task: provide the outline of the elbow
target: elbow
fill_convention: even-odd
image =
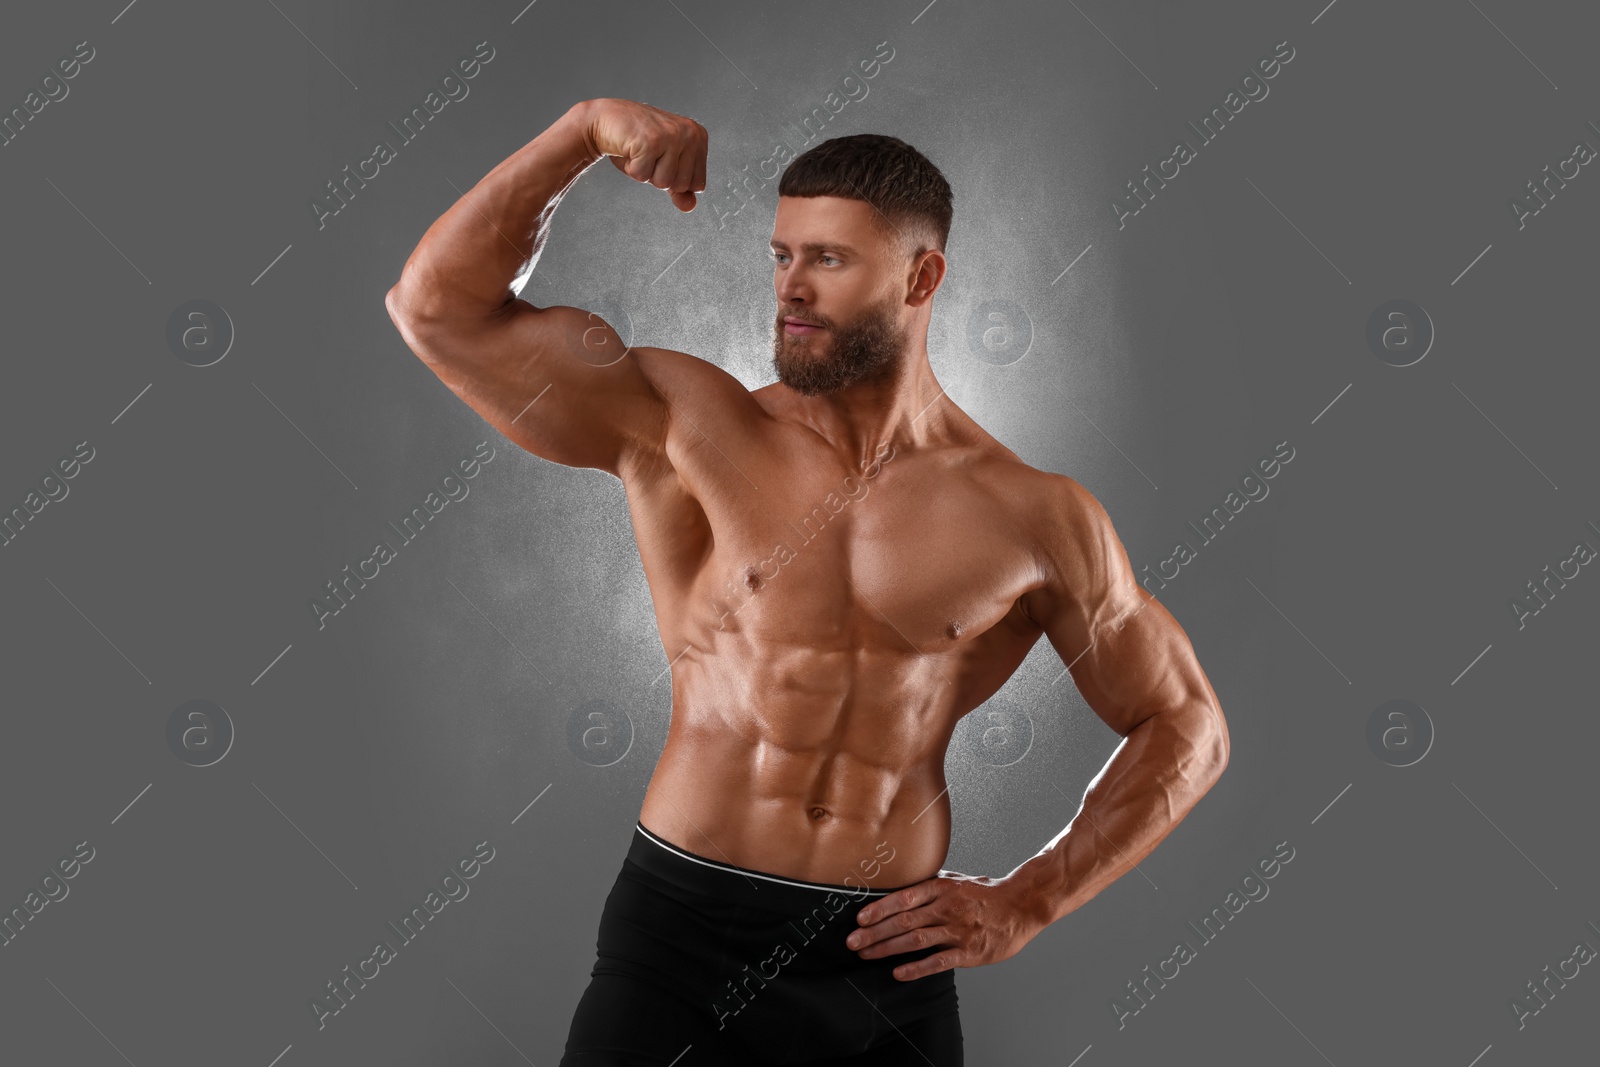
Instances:
[[[1212,764],[1212,784],[1220,779],[1229,762],[1229,745],[1227,740],[1224,736],[1216,742]]]
[[[1184,706],[1182,711],[1174,720],[1174,727],[1181,732],[1186,775],[1202,793],[1210,789],[1220,778],[1228,765],[1230,753],[1229,733],[1221,710],[1215,699],[1196,699]]]
[[[415,310],[405,291],[403,280],[394,284],[385,294],[385,307],[392,322],[404,332],[404,324],[415,319]]]
[[[437,285],[429,275],[422,273],[413,261],[409,260],[403,266],[399,277],[385,294],[385,305],[391,320],[404,333],[407,328],[415,329],[437,318],[448,306]]]
[[[414,334],[410,324],[406,302],[400,283],[396,283],[385,295],[385,308],[392,323],[409,346],[415,351]]]
[[[428,326],[430,319],[418,305],[403,278],[388,290],[385,297],[385,306],[391,321],[411,351],[426,363],[429,359],[429,353],[433,346],[429,344]]]
[[[503,300],[497,304],[470,299],[457,290],[443,288],[426,275],[420,277],[409,263],[398,280],[385,294],[385,306],[390,319],[410,347],[423,359],[431,359],[432,355],[423,351],[453,344],[464,335],[473,334],[508,312],[514,294],[507,291]]]
[[[1209,761],[1211,768],[1211,780],[1213,784],[1219,779],[1228,765],[1230,752],[1230,741],[1226,723],[1220,708],[1213,705],[1212,710],[1213,727],[1210,732],[1209,746]]]

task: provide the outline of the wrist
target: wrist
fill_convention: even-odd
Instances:
[[[1064,913],[1062,907],[1065,894],[1064,888],[1045,856],[1036,856],[1015,869],[1006,879],[1012,886],[1017,907],[1041,930],[1050,925]]]
[[[578,102],[571,106],[561,120],[582,147],[586,165],[604,158],[605,153],[598,148],[594,138],[594,118],[601,100],[591,99]]]

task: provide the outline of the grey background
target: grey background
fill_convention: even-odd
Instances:
[[[711,183],[756,162],[883,40],[896,54],[826,133],[891,132],[922,148],[952,180],[957,214],[928,346],[948,395],[1032,465],[1073,475],[1103,501],[1138,568],[1157,563],[1280,440],[1297,450],[1270,487],[1158,595],[1186,629],[1229,717],[1233,759],[1223,779],[1148,860],[1004,963],[957,972],[969,1063],[1564,1063],[1593,1048],[1599,979],[1584,971],[1520,1030],[1509,1001],[1581,941],[1600,947],[1593,813],[1595,596],[1589,566],[1521,630],[1508,602],[1600,525],[1594,442],[1593,234],[1600,198],[1588,166],[1521,230],[1506,203],[1581,140],[1600,145],[1593,13],[1571,4],[1363,3],[741,3],[188,3],[116,1],[10,10],[0,41],[0,107],[7,112],[81,39],[97,55],[0,155],[6,215],[0,502],[8,511],[84,439],[97,455],[0,555],[6,630],[0,903],[8,913],[83,839],[96,856],[0,955],[0,1059],[65,1064],[555,1063],[592,959],[595,928],[666,730],[671,693],[619,482],[522,454],[455,399],[403,345],[381,300],[428,223],[577,99],[623,95],[694,116],[711,130]],[[772,184],[724,228],[601,166],[568,196],[526,298],[625,312],[638,340],[696,352],[755,387],[770,380]],[[974,714],[951,745],[952,870],[1003,875],[1060,831],[1117,740],[1079,699],[1043,640],[994,702],[1024,712],[1033,740],[1022,760],[997,767]],[[483,441],[498,449],[470,491],[320,631],[307,603]],[[484,839],[497,851],[470,887],[321,1031],[306,1003]],[[483,40],[497,53],[470,87],[320,231],[307,204]],[[1295,59],[1123,229],[1109,204],[1284,39]],[[1196,960],[1121,1028],[1111,1003],[1284,840],[1296,857]],[[1423,361],[1396,369],[1365,346],[1367,315],[1394,297],[1425,307],[1439,335]],[[167,349],[167,316],[192,298],[222,305],[238,332],[226,359],[197,369]],[[225,759],[197,769],[167,749],[167,717],[193,698],[222,705],[238,733]],[[1392,698],[1425,707],[1437,735],[1421,763],[1396,769],[1367,747],[1367,717]],[[968,346],[968,318],[988,300],[1019,307],[1033,338],[1023,358],[998,366]],[[576,757],[568,719],[592,699],[626,712],[632,748],[608,767]]]

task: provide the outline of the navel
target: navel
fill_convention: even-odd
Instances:
[[[809,814],[813,820],[820,820],[826,817],[830,813],[824,808],[819,806],[815,806],[810,809]]]

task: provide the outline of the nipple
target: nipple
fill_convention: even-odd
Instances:
[[[758,589],[761,584],[761,579],[756,568],[752,566],[745,569],[743,576],[745,585],[752,590]]]
[[[952,621],[946,628],[947,635],[952,639],[956,639],[960,637],[964,631],[962,623],[958,621]]]

